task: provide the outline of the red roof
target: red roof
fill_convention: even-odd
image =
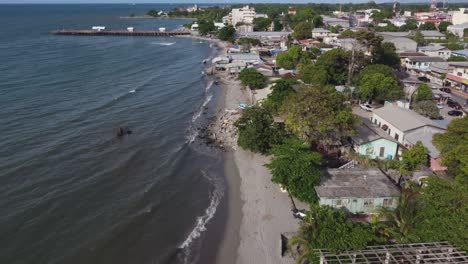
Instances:
[[[461,83],[463,79],[461,77],[451,74],[447,74],[447,78],[451,80],[453,80]]]

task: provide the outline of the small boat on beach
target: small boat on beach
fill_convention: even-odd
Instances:
[[[206,59],[201,62],[204,64],[208,63],[207,62],[207,59]]]

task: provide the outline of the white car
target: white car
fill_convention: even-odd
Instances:
[[[360,104],[360,108],[361,108],[367,111],[371,111],[373,110],[372,106],[371,106],[368,104]]]
[[[437,108],[442,109],[444,108],[445,104],[443,102],[439,102],[438,104],[437,102]]]
[[[303,220],[306,216],[305,211],[303,210],[293,209],[292,212],[293,212],[293,216],[296,218]]]

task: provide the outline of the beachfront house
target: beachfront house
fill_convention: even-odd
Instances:
[[[356,135],[351,138],[353,148],[356,153],[366,156],[372,159],[384,159],[391,160],[395,158],[398,153],[398,149],[399,145],[398,142],[375,124],[373,124],[370,120],[366,118],[362,118],[362,123],[356,126]]]
[[[398,187],[377,168],[355,168],[351,169],[328,169],[326,176],[322,178],[320,185],[314,188],[319,198],[319,204],[345,210],[350,213],[355,214],[372,214],[377,212],[379,208],[388,208],[393,209],[397,207],[400,191]]]
[[[446,131],[447,125],[443,120],[432,120],[422,116],[412,110],[406,109],[390,104],[386,104],[384,107],[374,110],[372,116],[371,121],[377,126],[384,131],[391,137],[407,148],[411,148],[413,146],[419,141],[428,149],[431,169],[435,171],[446,169],[440,165],[440,153],[432,143],[433,136],[438,133],[443,133]]]

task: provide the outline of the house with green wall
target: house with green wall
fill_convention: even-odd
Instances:
[[[375,124],[372,123],[370,119],[365,118],[361,118],[362,122],[356,126],[356,135],[351,138],[353,148],[355,152],[368,157],[372,159],[384,159],[391,160],[395,158],[398,153],[399,147],[398,141],[394,139],[386,133]]]
[[[354,168],[352,169],[328,169],[326,175],[322,179],[320,185],[316,186],[315,190],[319,199],[319,204],[328,206],[339,209],[343,209],[352,214],[372,214],[377,213],[380,208],[387,208],[394,209],[397,207],[400,194],[400,189],[384,174],[377,168]]]

